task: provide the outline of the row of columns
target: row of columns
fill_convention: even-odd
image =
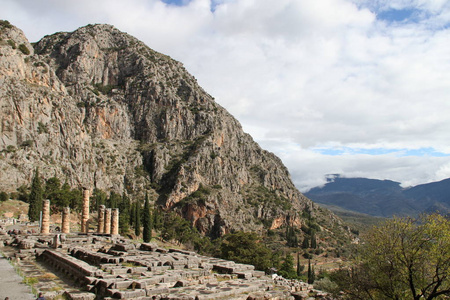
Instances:
[[[119,234],[119,209],[117,208],[112,209],[110,208],[105,208],[105,206],[104,205],[100,205],[98,211],[98,226],[97,233],[100,233],[116,235]]]
[[[115,235],[119,235],[119,208],[112,209],[110,208],[106,209],[104,205],[100,205],[98,212],[98,233],[102,233]],[[83,192],[83,203],[81,221],[81,232],[88,233],[89,229],[89,190],[85,189]],[[44,200],[42,214],[41,234],[49,234],[50,230],[50,200]],[[64,207],[62,214],[62,220],[61,233],[70,233],[70,207]]]
[[[43,204],[42,215],[41,234],[49,234],[50,232],[50,200],[44,200]],[[64,233],[70,233],[70,208],[66,206],[63,210],[62,215],[62,221],[61,232]]]

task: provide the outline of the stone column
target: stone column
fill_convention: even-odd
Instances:
[[[98,211],[98,229],[97,231],[99,234],[104,233],[105,225],[105,205],[100,205]]]
[[[70,233],[70,208],[68,207],[64,207],[62,213],[62,225],[61,232],[64,233]]]
[[[111,228],[111,235],[118,235],[119,233],[119,210],[120,209],[116,208],[112,210]]]
[[[41,234],[49,234],[50,230],[50,199],[49,201],[48,199],[43,201],[42,218],[41,230]]]
[[[87,223],[89,219],[89,191],[88,189],[84,189],[83,192],[83,202],[82,213],[81,228],[81,232],[86,233],[87,233],[89,228],[88,229]]]
[[[106,234],[110,234],[111,232],[111,208],[107,208],[105,211],[104,229],[104,233]]]

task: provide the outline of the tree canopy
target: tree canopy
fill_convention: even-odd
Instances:
[[[257,270],[267,270],[279,263],[278,258],[272,252],[272,251],[263,244],[255,233],[237,232],[225,235],[221,245],[221,257],[225,259],[232,260],[241,263],[250,264],[254,265]]]
[[[336,281],[344,292],[352,299],[428,299],[447,299],[450,295],[450,221],[448,217],[434,214],[423,216],[419,219],[405,218],[395,218],[378,227],[374,227],[365,237],[365,242],[357,258],[357,265],[349,270],[341,270],[334,275]]]

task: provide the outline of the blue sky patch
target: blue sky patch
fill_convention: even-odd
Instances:
[[[162,2],[166,4],[175,6],[179,6],[179,7],[188,5],[192,0],[161,0]],[[224,1],[220,0],[215,0],[211,1],[211,6],[210,10],[213,12],[215,11],[216,7],[222,3]]]
[[[192,0],[160,0],[163,2],[170,5],[181,6],[187,5]]]
[[[430,147],[426,148],[410,149],[400,149],[378,148],[367,149],[363,148],[340,147],[338,148],[318,148],[314,149],[314,151],[323,155],[333,156],[348,155],[379,155],[394,154],[400,157],[411,156],[426,157],[424,156],[435,157],[446,157],[450,156],[450,154],[436,151],[435,149]]]
[[[384,20],[390,22],[416,22],[420,13],[420,10],[416,9],[399,9],[401,10],[394,9],[391,9],[377,13],[377,19],[382,20]]]

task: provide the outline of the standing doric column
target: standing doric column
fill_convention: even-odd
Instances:
[[[43,201],[42,218],[41,230],[41,234],[49,234],[50,230],[50,199],[49,201],[48,199]]]
[[[61,232],[64,233],[70,233],[70,208],[68,207],[64,207],[62,213],[62,225]]]
[[[105,211],[104,229],[104,233],[106,234],[110,234],[111,232],[111,208],[107,208]]]
[[[111,228],[111,235],[118,235],[119,233],[119,210],[118,208],[114,208],[113,210],[112,208]]]
[[[100,205],[98,211],[98,229],[97,231],[99,234],[104,233],[105,225],[105,205]]]
[[[89,191],[88,189],[84,189],[83,192],[83,202],[82,213],[81,228],[81,232],[86,233],[87,233],[89,228],[88,228],[87,224],[89,219]]]

